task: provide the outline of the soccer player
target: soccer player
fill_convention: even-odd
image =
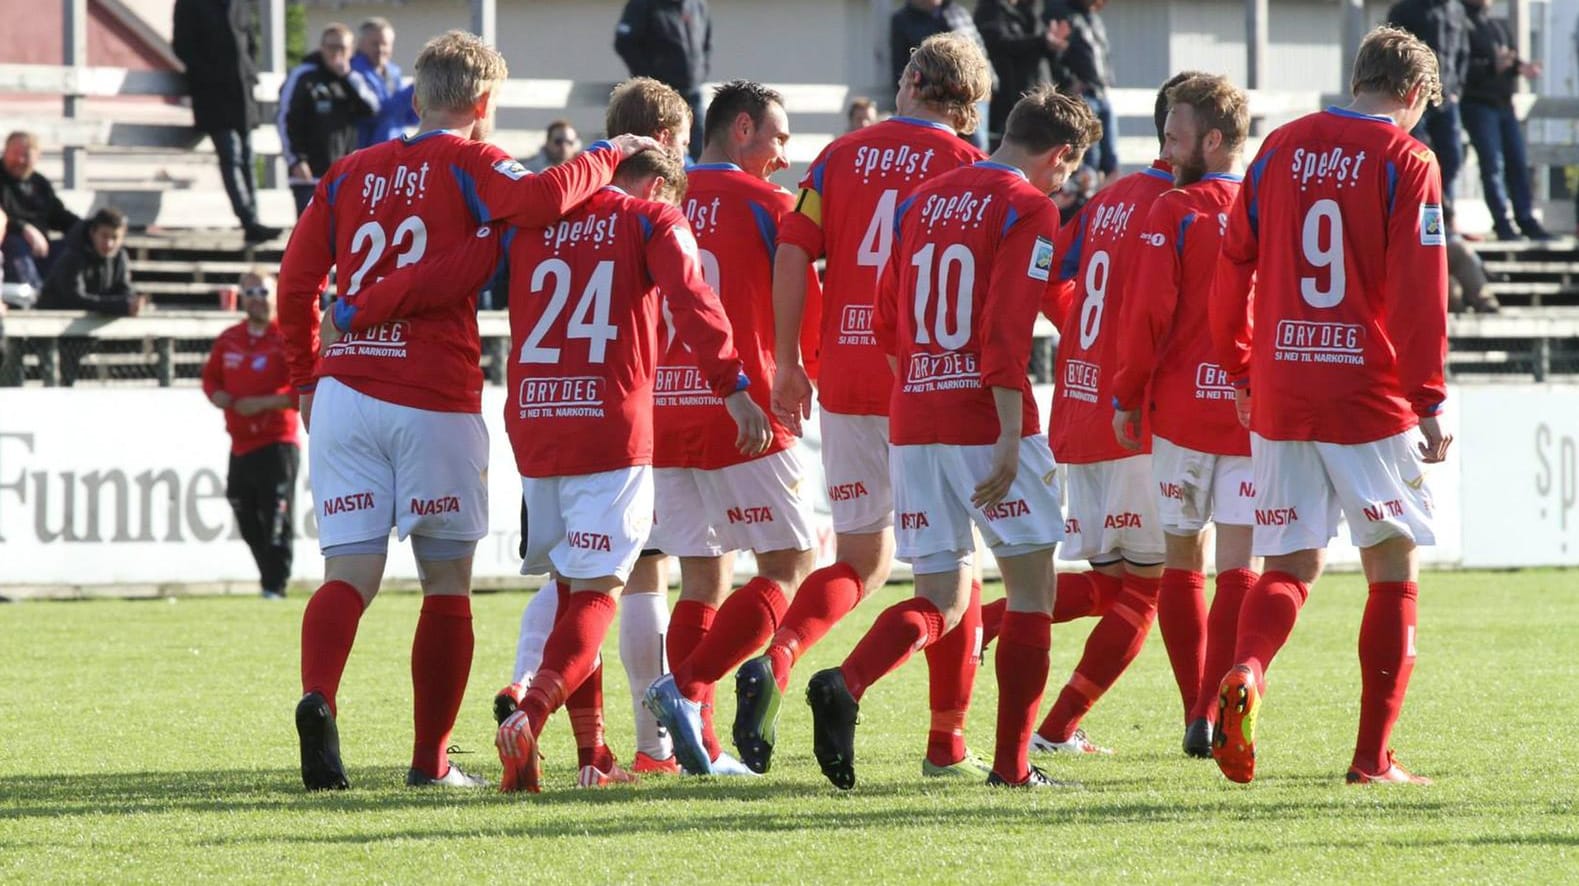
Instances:
[[[911,56],[897,87],[898,116],[841,137],[824,149],[803,179],[795,210],[783,217],[774,269],[775,353],[774,412],[792,432],[800,435],[802,418],[810,418],[812,391],[800,347],[808,268],[815,257],[827,257],[820,351],[821,450],[837,543],[837,563],[812,573],[801,585],[787,611],[778,612],[778,628],[765,655],[746,662],[737,675],[736,743],[743,762],[758,773],[769,769],[775,740],[774,716],[795,662],[865,596],[885,583],[895,548],[888,459],[888,413],[894,377],[871,329],[878,279],[890,256],[896,207],[926,180],[984,157],[960,136],[978,126],[976,104],[988,96],[991,80],[989,64],[973,40],[954,33],[929,37]],[[923,773],[983,778],[988,768],[965,750],[963,727],[977,664],[979,605],[967,608],[958,629],[928,651],[932,721]]]
[[[472,35],[454,30],[427,43],[416,62],[415,100],[421,120],[419,134],[360,151],[338,161],[322,179],[286,250],[280,279],[280,321],[303,418],[314,435],[309,464],[327,580],[312,597],[303,616],[301,675],[304,695],[296,710],[304,781],[309,790],[348,787],[339,751],[335,696],[360,618],[379,590],[391,527],[412,539],[425,596],[411,655],[416,739],[407,784],[473,786],[481,783],[450,764],[445,751],[470,668],[473,640],[468,593],[474,544],[487,532],[487,433],[480,414],[481,376],[473,290],[451,291],[443,308],[419,317],[400,317],[340,339],[319,359],[319,297],[331,267],[348,300],[384,274],[472,239],[477,226],[499,219],[544,226],[606,184],[622,155],[652,146],[651,140],[623,138],[540,176],[531,176],[500,149],[483,142],[491,130],[496,90],[508,74],[503,57]],[[321,421],[312,422],[315,398]]]
[[[954,628],[979,594],[969,587],[974,523],[995,555],[1010,600],[996,652],[999,693],[996,747],[987,785],[1046,788],[1054,783],[1028,762],[1028,745],[1049,666],[1054,546],[1063,536],[1056,465],[1039,423],[1027,373],[1034,321],[1046,290],[1060,216],[1048,196],[1058,189],[1102,130],[1085,103],[1048,87],[1028,93],[1009,114],[1002,143],[989,160],[943,174],[915,191],[896,211],[895,247],[882,282],[873,330],[889,353],[896,376],[890,412],[891,476],[898,516],[897,555],[914,567],[915,597],[886,609],[840,666],[813,675],[806,694],[813,713],[814,753],[825,776],[841,790],[854,787],[854,731],[860,699],[873,683]]]
[[[1055,374],[1058,381],[1048,427],[1054,459],[1067,466],[1068,504],[1064,558],[1090,560],[1092,571],[1059,573],[1055,596],[1057,621],[1088,615],[1099,615],[1073,673],[1031,739],[1033,749],[1045,753],[1112,753],[1089,740],[1079,722],[1139,653],[1155,617],[1159,583],[1165,552],[1153,495],[1148,433],[1137,452],[1119,445],[1112,432],[1112,389],[1117,343],[1117,319],[1131,277],[1144,220],[1152,203],[1173,185],[1172,168],[1162,159],[1103,188],[1059,234],[1055,267],[1044,310],[1061,328]],[[1167,108],[1166,90],[1192,75],[1187,73],[1172,78],[1157,94],[1153,118],[1160,145]]]
[[[1166,549],[1156,615],[1185,710],[1184,753],[1198,758],[1210,758],[1216,684],[1233,662],[1233,647],[1240,602],[1259,577],[1251,549],[1254,496],[1249,437],[1233,410],[1234,391],[1216,360],[1208,327],[1208,309],[1226,215],[1239,191],[1241,178],[1233,173],[1249,130],[1247,96],[1221,76],[1199,75],[1169,89],[1163,153],[1172,165],[1177,186],[1154,201],[1144,223],[1136,269],[1121,309],[1114,391],[1113,431],[1125,448],[1140,449],[1139,428],[1149,419],[1152,433],[1152,465],[1157,509]],[[1208,616],[1205,599],[1205,525],[1215,525],[1216,593]]]
[[[637,774],[671,774],[679,772],[669,735],[643,705],[642,698],[647,687],[669,670],[666,643],[670,622],[663,554],[648,544],[620,594],[619,645],[621,662],[625,669],[635,723],[637,748],[631,769]],[[605,114],[605,132],[612,135],[631,134],[651,137],[674,156],[684,159],[692,130],[690,105],[677,91],[651,78],[639,77],[622,82],[612,90]],[[601,660],[586,681],[565,702],[582,763],[578,783],[591,788],[617,778],[612,754],[603,747],[602,670]],[[516,709],[541,662],[544,645],[556,619],[559,598],[569,590],[535,594],[522,612],[512,683],[496,694],[494,706],[495,721],[500,724]],[[530,518],[523,510],[523,546]],[[655,432],[659,441],[665,438],[661,426]]]
[[[793,436],[781,422],[773,421],[773,442],[765,452],[750,458],[734,447],[735,430],[719,400],[707,390],[695,356],[678,343],[668,349],[658,371],[656,387],[654,477],[657,511],[651,545],[681,559],[681,594],[672,617],[668,651],[674,672],[658,681],[649,694],[651,705],[672,736],[681,763],[690,774],[754,774],[719,746],[711,721],[714,684],[769,640],[785,607],[785,588],[793,590],[813,569],[815,539],[809,504],[801,491],[803,473]],[[719,86],[707,111],[701,160],[687,171],[688,187],[684,208],[699,243],[702,270],[720,297],[750,378],[771,378],[774,370],[773,260],[780,218],[792,209],[793,196],[767,179],[788,164],[783,153],[791,132],[780,94],[760,84],[741,80]],[[733,550],[753,551],[758,575],[730,594]],[[750,392],[761,407],[770,408],[770,389],[763,384]],[[806,286],[817,287],[816,274],[807,275]]]
[[[733,444],[744,456],[766,451],[773,435],[766,415],[751,399],[749,378],[732,343],[728,318],[705,281],[698,247],[684,215],[673,205],[652,201],[672,182],[671,201],[683,194],[684,173],[679,160],[664,151],[639,157],[615,181],[633,190],[606,189],[552,228],[520,231],[510,248],[514,291],[511,298],[512,340],[520,358],[511,364],[510,389],[516,395],[506,413],[529,514],[526,571],[551,571],[569,591],[545,645],[542,662],[517,709],[498,730],[497,743],[505,769],[502,790],[537,790],[540,776],[536,737],[549,717],[592,671],[618,595],[652,529],[653,387],[661,324],[672,318],[678,338],[690,347],[709,392],[720,398],[736,428]]]
[[[1233,668],[1221,678],[1214,756],[1225,777],[1249,783],[1255,772],[1255,727],[1272,659],[1287,640],[1342,513],[1361,558],[1369,589],[1359,634],[1361,684],[1359,728],[1348,783],[1429,783],[1398,765],[1388,744],[1415,662],[1417,578],[1416,546],[1434,544],[1431,500],[1422,464],[1443,461],[1451,442],[1438,418],[1445,396],[1447,274],[1441,176],[1434,154],[1408,135],[1428,106],[1441,100],[1437,63],[1431,49],[1408,32],[1384,26],[1365,36],[1353,66],[1350,106],[1309,114],[1270,133],[1253,163],[1229,217],[1210,313],[1212,337],[1250,430],[1256,499],[1253,551],[1266,558],[1264,573],[1242,601]]]

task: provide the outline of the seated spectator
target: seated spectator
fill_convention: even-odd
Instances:
[[[1524,134],[1511,102],[1520,76],[1534,78],[1542,74],[1540,65],[1519,60],[1504,22],[1490,17],[1490,0],[1463,0],[1469,26],[1469,57],[1459,114],[1477,154],[1484,196],[1499,240],[1549,240],[1553,237],[1534,216],[1530,178]]]
[[[545,135],[545,142],[537,153],[521,161],[526,168],[534,173],[540,173],[547,169],[568,162],[581,152],[581,143],[578,133],[568,120],[556,119],[548,125]]]
[[[366,147],[403,136],[406,128],[417,125],[418,119],[412,102],[413,86],[404,84],[401,67],[391,60],[396,34],[390,22],[383,17],[374,17],[361,22],[356,52],[351,62],[353,69],[363,77],[378,99],[374,115],[359,122],[357,148]]]
[[[1108,38],[1100,12],[1108,0],[1049,0],[1043,16],[1054,33],[1057,73],[1055,81],[1061,90],[1083,97],[1097,115],[1103,127],[1103,137],[1089,148],[1083,162],[1100,172],[1104,182],[1118,174],[1120,161],[1117,152],[1118,129],[1107,91],[1112,85]]]
[[[373,115],[380,102],[362,76],[353,73],[351,65],[353,39],[350,27],[334,22],[322,32],[319,48],[307,59],[316,65],[302,72],[294,84],[286,117],[286,127],[292,155],[289,159],[291,187],[299,215],[311,198],[316,179],[325,173],[332,164],[356,148],[358,122]]]
[[[855,131],[874,124],[879,121],[876,103],[872,99],[862,96],[853,99],[846,111],[847,128],[846,133]]]
[[[146,304],[148,299],[133,292],[128,255],[123,245],[127,227],[125,216],[118,210],[106,207],[100,210],[69,232],[45,281],[38,305],[41,309],[82,311],[108,316],[137,316]],[[74,386],[82,358],[93,352],[95,341],[89,337],[70,336],[59,339],[61,379],[64,386]]]
[[[968,9],[962,4],[953,0],[907,0],[890,18],[890,62],[892,74],[890,82],[897,84],[901,79],[912,53],[926,38],[938,33],[955,32],[969,35],[987,57],[987,49]],[[981,121],[973,133],[962,136],[984,151],[988,148],[987,118],[989,101],[982,101],[978,109],[978,117]]]
[[[35,169],[41,153],[35,134],[16,130],[7,136],[0,168],[0,210],[9,218],[0,247],[4,257],[3,265],[5,280],[39,289],[53,259],[53,248],[48,237],[48,231],[66,233],[80,222],[80,218],[65,207],[46,178]]]

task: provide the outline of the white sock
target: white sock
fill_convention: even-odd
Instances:
[[[672,743],[668,735],[641,703],[642,696],[650,685],[668,671],[665,643],[669,620],[666,595],[661,593],[627,593],[622,596],[620,607],[619,652],[628,679],[637,737],[637,750],[656,759],[667,759],[672,753]]]
[[[537,591],[524,609],[521,617],[514,669],[514,682],[527,686],[541,664],[545,643],[554,623],[557,612],[557,589],[554,581],[550,580]]]

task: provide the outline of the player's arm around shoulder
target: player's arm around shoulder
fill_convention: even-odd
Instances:
[[[321,334],[326,348],[346,332],[361,332],[390,321],[450,310],[456,302],[468,300],[477,294],[497,269],[501,259],[506,226],[496,224],[478,226],[471,235],[449,249],[386,275],[351,295],[340,298],[324,312],[321,322]]]

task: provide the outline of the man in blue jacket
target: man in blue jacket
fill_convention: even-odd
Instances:
[[[358,124],[358,148],[368,147],[403,135],[406,128],[417,124],[418,120],[412,105],[412,86],[403,83],[403,71],[391,58],[395,41],[395,33],[390,21],[381,17],[372,17],[360,24],[356,55],[352,59],[352,71],[359,72],[381,101],[371,116]]]

